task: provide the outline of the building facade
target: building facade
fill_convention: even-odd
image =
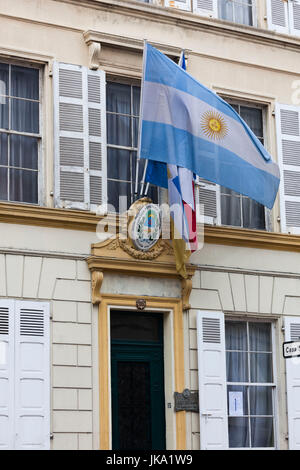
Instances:
[[[0,345],[0,449],[210,449],[239,448],[300,449],[299,400],[300,366],[297,359],[283,359],[282,343],[300,338],[300,189],[300,0],[155,0],[148,2],[125,0],[5,0],[0,5]],[[161,239],[147,254],[136,249],[122,232],[122,216],[135,200],[136,172],[139,189],[144,166],[136,164],[143,43],[144,38],[176,62],[184,48],[188,72],[231,104],[239,113],[281,167],[281,187],[272,212],[247,198],[199,178],[196,197],[204,204],[204,246],[188,266],[188,280],[177,276],[171,244]],[[165,194],[151,186],[148,194],[154,202],[164,202]],[[190,403],[199,393],[199,406]]]

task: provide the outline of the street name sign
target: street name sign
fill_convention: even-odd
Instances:
[[[289,358],[296,357],[300,356],[300,341],[289,341],[283,343],[283,355],[285,359]]]

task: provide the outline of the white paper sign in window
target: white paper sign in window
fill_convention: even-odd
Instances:
[[[229,415],[232,416],[242,416],[244,415],[243,404],[243,392],[237,391],[232,391],[234,392],[229,392]]]

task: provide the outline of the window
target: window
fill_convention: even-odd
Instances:
[[[274,30],[280,33],[293,35],[298,36],[300,35],[300,0],[266,0],[267,4],[267,15],[268,25],[269,29]]]
[[[228,225],[237,226],[245,228],[258,229],[265,230],[265,211],[264,206],[247,197],[226,188],[222,187],[220,188],[221,200],[221,221],[222,225]],[[247,106],[240,104],[230,103],[231,105],[248,125],[258,138],[262,144],[264,144],[263,131],[263,112],[261,108]]]
[[[219,0],[218,5],[219,18],[222,19],[241,24],[253,26],[253,0]]]
[[[274,402],[275,386],[272,347],[272,324],[260,322],[225,321],[226,356],[227,388],[229,447],[234,448],[275,448]]]
[[[252,26],[256,24],[255,9],[255,0],[182,0],[165,0],[165,7],[171,7],[183,10],[192,11],[196,14],[207,17],[213,17],[241,24]]]
[[[117,212],[122,212],[128,208],[135,200],[135,190],[136,172],[138,167],[138,197],[140,192],[140,183],[142,180],[145,161],[143,159],[137,164],[137,152],[139,121],[140,87],[138,86],[120,83],[108,82],[106,91],[107,101],[107,174],[108,196],[108,203],[114,207]],[[158,189],[154,186],[149,187],[148,195],[154,203],[158,201]],[[124,196],[124,202],[120,202],[119,196]]]
[[[39,84],[39,69],[6,63],[0,63],[0,177],[1,181],[0,190],[0,199],[4,201],[11,201],[38,204],[38,152],[40,136],[40,126],[39,119],[40,107]]]

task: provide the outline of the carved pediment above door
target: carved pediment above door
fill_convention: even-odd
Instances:
[[[161,232],[161,223],[159,209],[147,198],[143,198],[135,202],[129,210],[126,219],[126,230],[121,230],[120,233],[103,241],[92,245],[91,255],[87,260],[89,268],[92,272],[92,279],[94,288],[93,293],[93,303],[98,303],[102,300],[99,293],[105,272],[132,276],[139,276],[151,278],[166,278],[177,279],[181,281],[182,289],[181,296],[183,303],[183,309],[189,309],[189,300],[192,284],[192,278],[195,271],[195,266],[191,265],[187,265],[187,279],[183,279],[177,272],[175,258],[171,242],[166,239],[162,239]],[[99,272],[104,275],[98,276]]]

